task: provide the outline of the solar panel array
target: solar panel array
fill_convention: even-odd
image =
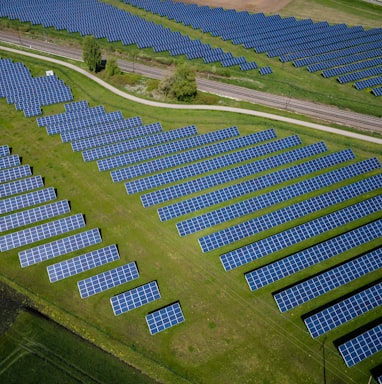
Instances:
[[[281,312],[284,312],[294,308],[297,306],[314,299],[332,290],[348,283],[367,274],[382,268],[382,247],[338,266],[304,281],[291,287],[274,294],[274,298]]]
[[[25,192],[43,187],[43,179],[39,176],[31,176],[33,177],[24,178],[22,179],[1,184],[0,187],[0,196],[1,198]]]
[[[351,367],[367,358],[376,353],[382,350],[382,323],[372,328],[342,344],[338,346],[339,351],[341,354],[347,366]]]
[[[163,331],[180,323],[185,321],[185,319],[179,302],[177,302],[153,312],[152,312],[146,316],[146,321],[149,328],[151,334],[153,335],[159,332]]]
[[[20,159],[18,155],[8,155],[10,156],[6,156],[0,157],[0,169],[3,169],[12,167],[20,165]]]
[[[77,282],[77,283],[81,298],[85,298],[115,287],[133,280],[139,278],[139,273],[135,262],[132,262],[119,267],[118,267]]]
[[[32,173],[29,165],[21,165],[19,166],[2,170],[0,170],[0,183],[6,182],[8,181],[12,181],[16,179],[27,177],[32,175]]]
[[[50,76],[33,77],[27,68],[21,63],[15,63],[9,59],[0,59],[0,98],[6,98],[8,104],[14,104],[17,111],[23,110],[25,117],[28,117],[40,115],[42,106],[68,101],[73,99],[70,88],[66,85],[54,75]]]
[[[372,310],[381,306],[382,302],[382,283],[378,283],[360,292],[326,308],[304,319],[305,324],[311,336],[315,338],[326,333],[335,328]]]
[[[160,299],[161,295],[156,280],[132,289],[115,296],[113,296],[110,300],[115,317],[116,316],[137,308],[156,300]]]

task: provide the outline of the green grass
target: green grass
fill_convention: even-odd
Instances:
[[[80,299],[76,285],[77,278],[70,278],[51,285],[48,280],[45,263],[24,269],[20,269],[16,250],[3,253],[0,263],[2,279],[28,295],[39,310],[61,324],[158,380],[170,383],[192,382],[197,383],[319,383],[323,383],[322,338],[317,341],[310,339],[300,318],[305,311],[313,309],[316,303],[284,315],[278,313],[270,292],[283,287],[282,282],[253,294],[249,292],[242,273],[262,264],[263,261],[226,273],[222,269],[218,256],[230,247],[206,254],[200,253],[196,235],[180,239],[172,222],[160,223],[155,208],[143,209],[138,196],[126,196],[123,183],[113,184],[108,173],[99,173],[95,163],[85,163],[79,153],[73,153],[69,144],[62,144],[58,136],[49,137],[43,128],[38,128],[34,119],[27,119],[0,99],[0,120],[2,143],[11,145],[13,153],[21,155],[24,163],[33,165],[33,174],[45,176],[45,185],[56,187],[60,199],[69,199],[74,213],[85,213],[87,228],[100,227],[105,245],[118,243],[121,259],[118,265],[136,260],[140,271],[140,280],[84,300]],[[145,124],[159,120],[166,130],[195,123],[200,133],[237,124],[242,135],[274,126],[280,138],[298,133],[305,144],[324,140],[331,152],[351,146],[359,160],[373,156],[382,159],[381,146],[371,144],[290,125],[242,115],[218,112],[169,110],[150,108],[119,98],[79,75],[55,65],[48,66],[73,89],[76,100],[87,99],[91,106],[103,104],[107,111],[121,110],[126,118],[139,115]],[[333,343],[338,338],[345,335],[357,326],[377,318],[377,313],[373,312],[358,321],[330,333],[325,343],[327,383],[359,383],[368,381],[369,371],[379,361],[381,354],[360,364],[354,369],[346,369]],[[110,296],[152,280],[157,280],[163,297],[158,301],[115,318],[109,303]],[[149,333],[144,318],[146,313],[180,299],[186,319],[185,323],[153,337]],[[22,61],[38,75],[47,66],[25,57]],[[44,108],[45,115],[64,111],[62,104]],[[272,259],[294,252],[309,244],[305,243],[274,255]],[[379,245],[376,241],[361,248],[365,251]],[[365,222],[361,220],[346,227],[350,229]],[[359,288],[364,281],[354,283],[351,288]],[[81,275],[81,279],[95,273],[91,271]],[[105,265],[96,272],[111,268]],[[342,257],[342,261],[351,255],[353,251]],[[349,292],[350,288],[344,288],[342,295]],[[377,274],[371,274],[369,280],[375,279]],[[325,268],[336,262],[328,261]],[[303,272],[298,278],[307,277]],[[287,285],[294,279],[287,279]]]

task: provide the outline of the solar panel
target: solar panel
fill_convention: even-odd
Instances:
[[[172,153],[184,150],[217,141],[226,139],[240,134],[236,126],[219,130],[210,132],[170,142],[162,145],[158,145],[108,158],[100,160],[97,163],[99,170],[103,171],[112,169],[158,157]]]
[[[176,225],[180,236],[184,236],[213,226],[257,211],[296,197],[348,179],[372,169],[366,165],[372,166],[376,162],[357,163],[311,178],[302,181],[255,197],[229,205],[223,207],[198,216],[194,216],[189,219],[179,222]]]
[[[65,237],[52,242],[45,243],[41,245],[21,251],[18,254],[20,262],[22,268],[26,267],[67,254],[98,243],[102,242],[101,235],[99,229],[92,229],[87,231],[75,234],[71,236]]]
[[[84,161],[92,161],[137,149],[143,148],[162,143],[190,136],[197,135],[197,128],[193,126],[188,126],[186,127],[180,128],[141,137],[126,141],[121,141],[129,139],[129,137],[124,138],[116,137],[117,131],[113,136],[113,144],[87,150],[82,153]],[[162,129],[161,124],[157,123],[154,125],[161,129]]]
[[[305,249],[301,251],[262,267],[247,273],[245,277],[250,288],[253,291],[286,277],[329,258],[333,257],[350,249],[355,248],[372,240],[382,236],[382,220],[378,220],[335,237],[326,241]]]
[[[382,350],[382,324],[380,324],[354,338],[338,346],[339,351],[345,362],[348,367],[351,367],[376,353]]]
[[[24,192],[43,187],[44,183],[41,176],[33,176],[31,177],[6,183],[0,185],[0,196],[1,198]]]
[[[56,194],[54,188],[50,187],[51,188],[47,188],[19,195],[10,197],[0,201],[0,214],[2,214],[10,212],[29,207],[35,205],[43,203],[56,199]]]
[[[299,202],[243,222],[238,224],[207,235],[198,239],[201,248],[203,252],[208,252],[227,245],[269,229],[320,211],[324,209],[370,192],[382,187],[382,173],[328,192]]]
[[[14,229],[34,223],[52,218],[70,212],[70,208],[69,204],[67,200],[64,200],[44,205],[34,208],[15,213],[5,216],[0,217],[0,232],[4,232],[9,230]]]
[[[0,170],[0,183],[6,182],[25,177],[33,175],[32,174],[31,169],[29,165],[21,165],[19,166],[2,170]]]
[[[318,337],[341,325],[366,313],[378,307],[382,304],[382,283],[379,283],[372,286],[320,311],[304,319],[304,322],[312,338]]]
[[[0,145],[0,157],[5,156],[11,155],[10,154],[10,149],[8,145]]]
[[[313,156],[326,151],[327,149],[324,143],[318,143],[286,152],[236,167],[200,178],[172,186],[167,187],[163,189],[145,194],[141,196],[141,200],[144,207],[148,207],[183,196],[232,181],[249,176],[253,175],[260,172],[274,168],[308,157]]]
[[[146,321],[150,331],[151,335],[153,335],[176,325],[180,323],[185,321],[179,301],[175,303],[165,307],[146,315]]]
[[[140,286],[115,296],[111,297],[110,301],[113,309],[114,315],[117,316],[126,312],[134,309],[161,298],[158,286],[156,281],[151,282]]]
[[[128,194],[132,194],[161,186],[170,183],[205,173],[252,159],[258,157],[288,148],[301,144],[301,139],[297,136],[293,136],[281,139],[242,150],[225,155],[195,163],[165,172],[142,178],[125,183],[125,187]]]
[[[67,217],[22,230],[5,235],[0,237],[0,249],[2,252],[16,248],[55,236],[67,232],[80,228],[85,226],[85,222],[82,214],[79,214]]]
[[[90,252],[52,265],[47,267],[48,276],[51,283],[61,280],[80,273],[97,267],[114,261],[119,259],[118,247],[114,244]]]
[[[133,178],[179,166],[185,164],[233,151],[234,150],[250,146],[266,140],[269,140],[275,137],[275,132],[271,130],[269,131],[264,131],[216,143],[197,148],[192,149],[168,156],[134,165],[126,168],[116,170],[111,172],[112,180],[116,182]]]
[[[354,158],[354,153],[348,149],[321,157],[280,170],[272,172],[262,176],[226,187],[173,204],[159,208],[158,213],[161,221],[165,221],[205,208],[234,199],[238,197],[252,193],[262,189],[312,173],[349,160]],[[367,169],[374,169],[380,167],[379,161],[375,158],[369,159],[359,163],[359,167]]]
[[[382,268],[382,247],[375,250],[355,259],[338,266],[284,290],[274,294],[274,298],[281,312],[285,312],[300,305],[316,298],[332,290],[348,283],[367,274]]]
[[[89,102],[85,100],[82,100],[74,102],[64,104],[65,111],[68,112],[85,109],[89,108],[88,103]]]
[[[4,169],[9,168],[16,166],[18,166],[22,163],[20,163],[20,159],[18,155],[10,155],[6,156],[0,157],[0,169]]]
[[[139,274],[135,261],[116,268],[115,268],[88,278],[77,282],[77,284],[80,294],[81,298],[86,298],[112,288],[128,282],[138,278]]]
[[[381,209],[382,205],[382,194],[360,202],[297,226],[271,236],[225,254],[219,257],[223,266],[226,271],[233,269],[270,254],[328,231],[374,213]]]

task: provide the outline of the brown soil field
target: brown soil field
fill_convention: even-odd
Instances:
[[[188,3],[195,3],[201,5],[207,5],[213,7],[222,7],[226,9],[235,9],[241,11],[245,10],[247,11],[259,13],[260,12],[268,13],[272,13],[276,12],[280,10],[289,4],[293,0],[235,0],[233,3],[232,0],[184,0],[181,2]]]

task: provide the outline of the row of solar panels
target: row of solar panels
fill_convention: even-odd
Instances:
[[[44,106],[72,100],[73,98],[70,88],[66,85],[54,75],[38,77],[32,77],[28,69],[20,63],[15,63],[9,59],[0,59],[0,97],[6,97],[8,104],[15,104],[16,110],[23,110],[26,117],[36,116],[41,114],[41,107]]]
[[[282,18],[276,15],[266,17],[262,14],[252,14],[219,8],[202,7],[169,0],[156,0],[152,1],[142,0],[124,0],[128,4],[193,27],[220,37],[224,40],[230,40],[235,44],[241,44],[248,49],[254,49],[258,53],[267,53],[268,57],[280,57],[282,62],[294,60],[294,66],[304,66],[310,63],[316,63],[316,69],[320,64],[327,69],[333,68],[332,72],[346,73],[344,68],[337,69],[338,63],[328,61],[340,56],[347,59],[346,64],[354,63],[354,69],[348,68],[347,72],[358,71],[358,67],[369,68],[375,65],[370,59],[377,56],[375,51],[382,49],[382,29],[374,29],[366,31],[360,26],[348,27],[344,24],[330,25],[326,22],[313,23],[311,19],[303,20],[297,20],[293,18]],[[337,76],[330,71],[323,73],[324,77]],[[362,57],[355,57],[357,52],[362,52]],[[349,57],[349,50],[352,50],[353,58]],[[308,67],[308,71],[312,72],[312,68]],[[377,91],[371,94],[378,95]],[[265,74],[264,70],[259,73]],[[365,77],[369,77],[366,72]]]
[[[121,143],[110,144],[86,150],[97,150],[101,157],[97,157],[100,170],[110,169],[115,181],[122,181],[129,178],[143,177],[126,183],[127,191],[132,185],[139,186],[138,191],[156,188],[178,180],[183,183],[140,196],[143,202],[146,195],[162,193],[173,189],[177,194],[168,194],[167,201],[177,198],[182,185],[195,182],[184,180],[189,177],[211,171],[216,167],[230,165],[231,158],[240,161],[264,162],[265,167],[257,170],[270,170],[275,167],[326,152],[327,148],[321,143],[299,148],[256,161],[256,157],[292,146],[301,145],[301,141],[296,137],[275,140],[275,132],[271,130],[260,132],[253,135],[238,137],[237,127],[233,127],[199,136],[193,126],[190,137],[186,138],[177,135],[166,138],[171,141],[158,143],[154,138],[160,135],[177,132],[181,129],[160,133],[155,133],[136,139],[128,140],[120,153],[115,156],[115,146]],[[264,246],[247,253],[251,255],[256,254],[262,257],[294,243],[298,243],[319,234],[370,215],[380,210],[380,200],[378,196],[358,204],[354,204],[310,222],[301,225],[301,229],[297,229],[287,235],[283,233],[273,241],[264,241]],[[267,222],[273,227],[302,216],[352,199],[356,199],[381,187],[381,175],[375,175],[307,200],[267,215]],[[261,198],[270,206],[300,195],[359,176],[380,168],[379,160],[369,159],[346,166],[284,188],[284,191],[276,191],[249,201],[245,207],[256,207]],[[345,150],[296,165],[260,177],[265,185],[272,185],[323,169],[355,158],[351,150]],[[215,249],[216,243],[220,247],[240,239],[253,235],[253,221],[258,222],[257,230],[264,230],[264,220],[260,217],[255,219],[218,232],[214,235],[213,247],[204,251]],[[185,214],[178,206],[189,202],[190,212],[232,199],[222,192],[220,200],[211,197],[219,191],[209,192],[209,199],[202,195],[173,204],[173,215],[163,217],[166,220]],[[208,223],[207,228],[247,214],[243,203],[237,203],[236,216],[230,216],[234,209],[229,206],[221,208],[221,215],[209,211],[199,223],[197,216],[189,219],[204,229],[204,222]],[[252,255],[245,258],[238,257],[233,253],[221,256],[222,263],[228,270],[253,260]],[[194,185],[201,190],[211,187],[211,184],[203,185],[202,179],[214,178],[215,184],[217,178],[226,171],[199,178]],[[116,299],[116,312],[130,309],[130,294],[128,298]],[[248,193],[242,182],[226,188],[237,189],[237,196]],[[200,140],[208,136],[222,139],[214,145]],[[368,242],[375,238],[375,233],[367,236],[357,236],[354,238]],[[232,152],[215,159],[207,157],[221,155],[220,149],[226,148]],[[216,222],[203,219],[206,215],[219,217]],[[241,142],[252,147],[241,149],[235,143]],[[185,143],[203,145],[194,149],[185,146]],[[184,190],[184,196],[195,191],[187,186]],[[159,208],[158,213],[168,212],[168,206]],[[97,145],[102,145],[102,135],[97,135]],[[181,234],[185,224],[178,223],[177,227]],[[237,178],[253,174],[237,172]],[[251,182],[252,188],[261,188],[261,184]],[[154,297],[151,287],[146,294],[150,297]],[[88,126],[89,133],[94,132],[94,126]],[[195,202],[200,199],[205,204],[200,206]],[[229,133],[234,136],[221,136],[222,132]],[[281,201],[276,198],[277,193],[284,197]],[[273,140],[262,145],[261,140]],[[193,162],[204,158],[208,159],[197,163]],[[251,137],[259,140],[246,141]],[[189,223],[193,233],[195,227]],[[211,234],[204,237],[210,240]],[[143,176],[154,172],[152,176]],[[377,230],[381,227],[377,221]],[[111,151],[104,150],[110,146]],[[257,168],[250,167],[252,172]],[[245,278],[251,277],[249,272]],[[187,228],[183,234],[188,234]]]
[[[30,166],[21,166],[19,156],[10,154],[10,148],[4,144],[0,148],[0,188],[2,200],[0,200],[0,232],[9,232],[0,236],[0,248],[1,252],[29,245],[77,230],[85,226],[85,221],[82,214],[73,215],[36,225],[40,222],[53,219],[71,212],[68,200],[47,203],[57,198],[54,188],[41,189],[44,185],[43,179],[39,176],[31,176]],[[27,267],[84,249],[102,242],[101,235],[99,229],[91,229],[19,251],[20,264],[22,268]],[[113,262],[120,258],[117,246],[114,244],[46,266],[50,282],[52,283]],[[140,277],[136,262],[131,262],[76,282],[81,298],[85,298],[132,281]],[[135,308],[160,298],[159,289],[155,281],[125,292],[111,298],[112,309],[116,315]],[[151,335],[184,321],[184,318],[179,301],[153,312],[145,316]],[[146,287],[153,287],[155,291],[148,292]],[[129,308],[124,307],[123,302],[128,304]]]

